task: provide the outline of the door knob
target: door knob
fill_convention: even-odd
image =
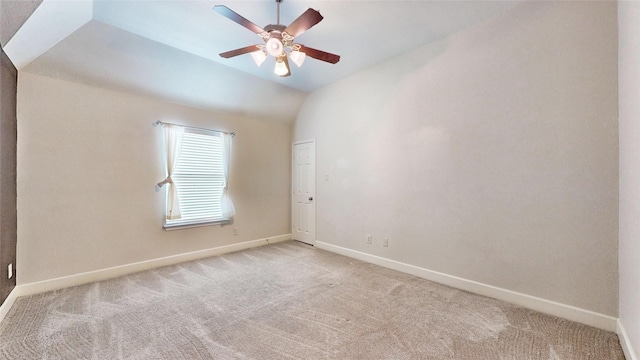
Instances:
[[[311,201],[313,200],[313,197],[309,197],[308,200]]]

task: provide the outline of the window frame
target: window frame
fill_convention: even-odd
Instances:
[[[227,185],[224,174],[224,154],[225,148],[222,140],[224,133],[220,131],[179,125],[172,125],[182,127],[184,131],[182,149],[182,153],[178,159],[172,178],[177,190],[180,203],[182,202],[180,178],[187,176],[183,171],[183,162],[196,159],[191,157],[186,157],[184,151],[185,145],[190,146],[195,146],[193,142],[184,140],[195,135],[221,138],[216,142],[215,151],[215,155],[219,161],[215,162],[213,166],[216,171],[214,177],[218,177],[222,180],[220,185],[216,188],[220,195],[218,202],[214,205],[220,209],[221,217],[182,219],[171,220],[167,219],[167,208],[169,200],[169,191],[165,190],[163,229],[170,231],[189,228],[226,224],[231,222],[233,218],[224,218],[222,214],[222,197]],[[181,211],[183,217],[185,216],[181,205]]]

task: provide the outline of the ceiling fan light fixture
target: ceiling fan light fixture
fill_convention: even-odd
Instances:
[[[276,59],[275,69],[274,67],[274,73],[279,76],[283,76],[288,75],[289,71],[285,63],[284,62],[282,57],[278,59]]]
[[[255,33],[263,40],[265,44],[251,45],[218,54],[226,59],[245,54],[250,53],[258,67],[269,57],[273,56],[276,61],[274,73],[282,77],[291,76],[289,58],[300,68],[307,56],[328,63],[335,64],[340,60],[340,56],[294,43],[295,38],[302,34],[323,20],[323,16],[316,10],[309,8],[287,26],[280,24],[280,3],[284,0],[275,0],[278,8],[277,24],[270,24],[262,28],[227,7],[223,5],[214,5],[213,10],[217,13]]]
[[[299,67],[301,67],[304,62],[306,55],[304,52],[298,51],[291,51],[290,56],[291,60]]]
[[[266,60],[267,56],[265,52],[263,50],[259,50],[259,51],[252,52],[250,53],[254,61],[258,67],[260,67],[262,63]]]
[[[266,50],[268,54],[272,56],[277,57],[281,56],[284,50],[284,48],[283,44],[279,39],[275,38],[271,38],[267,41],[266,46]]]

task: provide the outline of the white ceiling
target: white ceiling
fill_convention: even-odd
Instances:
[[[215,4],[225,5],[260,26],[276,23],[276,0],[246,1],[63,1],[45,0],[7,45],[5,51],[21,70],[94,85],[159,96],[192,106],[244,115],[252,115],[288,122],[294,118],[307,93],[374,65],[446,36],[497,14],[514,4],[509,1],[326,1],[304,1],[284,0],[281,6],[281,23],[287,25],[308,8],[314,8],[324,16],[324,20],[297,38],[295,42],[342,56],[340,62],[334,65],[308,58],[300,69],[291,63],[292,76],[283,79],[273,74],[273,58],[258,68],[248,54],[229,59],[219,58],[218,53],[262,42],[262,38],[211,10]]]

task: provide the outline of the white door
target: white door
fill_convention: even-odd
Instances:
[[[298,240],[313,245],[315,241],[315,140],[304,141],[293,143],[292,180],[292,233],[293,239]]]

